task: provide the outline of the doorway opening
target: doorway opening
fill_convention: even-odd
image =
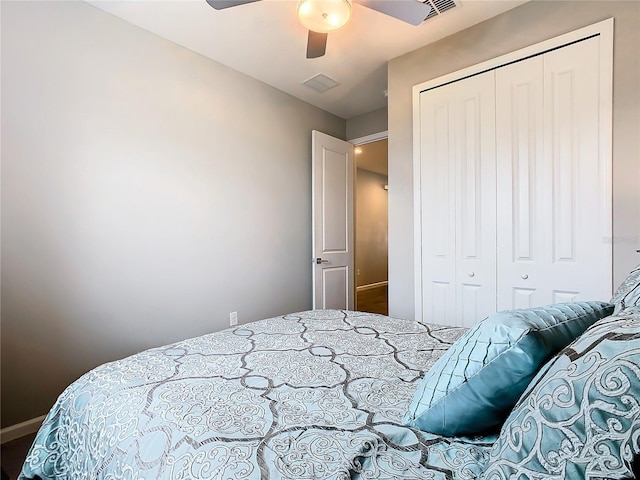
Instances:
[[[352,141],[355,146],[355,226],[354,230],[355,242],[355,274],[356,310],[361,311],[388,315],[388,139],[381,134],[376,140],[362,142]]]

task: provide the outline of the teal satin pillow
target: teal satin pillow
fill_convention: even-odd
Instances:
[[[640,458],[640,307],[631,307],[598,322],[543,367],[506,421],[491,451],[489,465],[481,479],[489,480],[631,479],[634,458]]]
[[[482,433],[500,426],[542,364],[580,335],[588,327],[598,320],[611,314],[614,307],[609,303],[595,301],[558,304],[534,308],[500,312],[486,318],[466,333],[439,358],[420,382],[404,418],[404,423],[424,431],[450,436]]]

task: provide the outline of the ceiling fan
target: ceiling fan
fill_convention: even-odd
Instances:
[[[413,25],[420,25],[431,12],[431,6],[418,0],[299,0],[297,8],[299,18],[302,24],[308,29],[307,58],[316,58],[325,55],[328,33],[344,26],[350,19],[353,2]],[[220,10],[261,0],[206,0],[209,5],[215,9]]]

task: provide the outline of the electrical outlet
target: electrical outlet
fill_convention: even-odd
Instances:
[[[360,269],[357,269],[356,271],[356,275],[359,276],[360,274]]]
[[[238,321],[238,319],[237,312],[233,311],[235,312],[230,312],[229,317],[230,322],[230,326],[234,326],[237,325]]]

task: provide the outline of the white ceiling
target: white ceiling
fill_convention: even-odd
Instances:
[[[203,0],[85,0],[93,5],[131,23],[257,79],[345,119],[375,110],[386,105],[385,91],[387,87],[387,61],[504,12],[529,0],[462,0],[462,4],[416,27],[357,4],[353,6],[352,20],[343,29],[329,34],[326,55],[316,59],[306,59],[307,30],[297,21],[295,0],[264,0],[223,10],[214,10]],[[321,95],[302,85],[304,81],[321,72],[341,84]]]

